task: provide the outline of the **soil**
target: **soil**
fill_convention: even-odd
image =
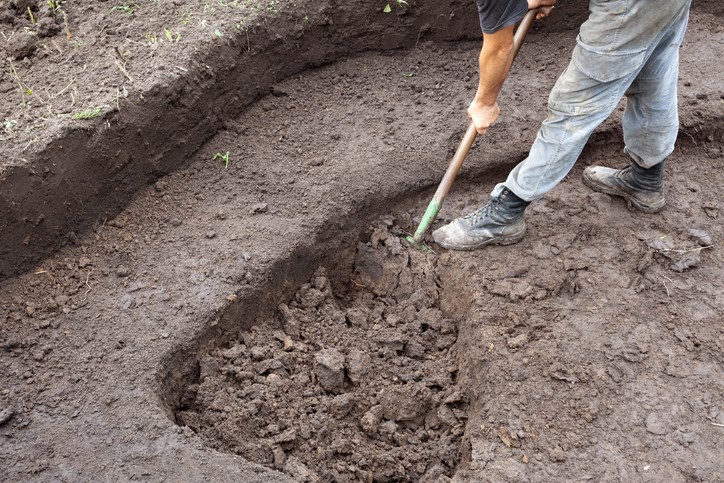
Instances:
[[[666,171],[667,207],[660,215],[641,215],[618,199],[593,193],[579,182],[586,164],[625,165],[617,113],[595,134],[570,177],[528,211],[528,234],[520,244],[466,253],[413,251],[400,242],[400,235],[413,230],[466,123],[464,109],[473,89],[478,42],[433,43],[423,39],[410,51],[367,52],[274,83],[274,91],[237,116],[223,118],[220,129],[185,164],[145,189],[118,215],[97,224],[27,272],[0,283],[0,477],[5,481],[173,480],[178,481],[421,481],[548,481],[578,479],[625,481],[723,481],[720,436],[723,422],[724,264],[721,253],[723,104],[718,61],[722,54],[721,5],[703,2],[695,6],[682,57],[680,92],[681,136]],[[544,114],[547,93],[568,59],[576,31],[531,33],[504,91],[502,122],[476,145],[437,222],[442,224],[484,203],[492,186],[524,155]]]
[[[0,85],[5,94],[0,99],[2,122],[0,153],[0,280],[23,271],[102,221],[115,217],[140,188],[187,164],[192,155],[230,119],[237,117],[250,103],[269,93],[277,82],[302,71],[361,51],[408,48],[421,42],[479,38],[472,3],[415,1],[384,13],[382,4],[371,2],[350,3],[339,0],[284,2],[169,2],[104,4],[78,1],[52,2],[60,7],[54,16],[49,2],[14,0],[0,2]],[[63,23],[63,29],[44,29],[54,19]],[[571,18],[563,17],[557,26],[571,28]],[[38,48],[15,52],[26,41]]]
[[[462,441],[467,417],[465,399],[455,385],[458,355],[452,349],[458,336],[455,321],[443,317],[433,258],[407,249],[398,233],[390,233],[384,225],[372,231],[370,245],[360,243],[355,261],[352,284],[359,289],[337,298],[323,269],[318,270],[311,282],[302,286],[289,305],[281,305],[282,320],[259,324],[226,349],[217,349],[201,360],[199,383],[186,388],[178,415],[178,422],[200,432],[208,443],[309,481],[386,480],[432,481],[443,474],[451,475],[461,457]]]

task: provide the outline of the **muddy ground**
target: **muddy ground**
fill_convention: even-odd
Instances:
[[[421,44],[409,51],[362,54],[288,79],[238,117],[232,119],[183,167],[142,192],[120,215],[103,222],[33,270],[0,284],[0,368],[0,474],[3,480],[77,481],[114,480],[361,481],[527,481],[585,479],[600,481],[721,481],[724,392],[722,368],[724,273],[722,255],[722,94],[718,61],[722,53],[721,13],[718,6],[695,9],[684,49],[680,84],[682,133],[667,170],[667,209],[659,216],[636,213],[619,200],[591,192],[579,182],[582,169],[589,164],[625,165],[616,116],[602,127],[570,176],[551,194],[528,210],[529,234],[520,244],[468,253],[410,253],[398,236],[414,227],[464,127],[464,108],[473,91],[478,43]],[[502,95],[505,114],[497,130],[479,141],[441,215],[440,224],[484,203],[491,188],[525,153],[543,116],[547,92],[565,64],[576,33],[532,34]]]
[[[187,164],[192,155],[229,120],[238,116],[248,105],[271,91],[275,83],[298,73],[366,50],[382,51],[414,46],[423,41],[444,41],[479,38],[472,3],[455,0],[448,2],[415,1],[384,11],[384,3],[334,0],[262,1],[173,1],[109,4],[79,0],[44,2],[32,0],[0,1],[0,103],[0,189],[0,279],[20,273],[104,219],[115,217],[141,188]],[[573,28],[580,5],[555,25],[562,30]]]

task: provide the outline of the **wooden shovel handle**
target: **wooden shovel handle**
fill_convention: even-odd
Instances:
[[[449,191],[458,174],[467,155],[478,134],[473,122],[470,122],[465,134],[456,151],[444,176],[432,200],[439,206]],[[521,22],[514,36],[514,45],[513,60],[516,57],[522,45],[526,35],[530,27],[539,13],[549,14],[553,7],[540,7],[536,9],[529,10]]]

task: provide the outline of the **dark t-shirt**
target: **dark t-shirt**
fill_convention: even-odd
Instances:
[[[527,0],[476,0],[477,4],[482,32],[486,34],[491,34],[516,23],[522,19],[528,9],[528,5]]]

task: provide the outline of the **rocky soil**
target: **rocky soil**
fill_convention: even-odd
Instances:
[[[721,254],[723,103],[719,61],[724,44],[719,3],[699,2],[682,51],[680,90],[681,134],[666,171],[667,208],[659,215],[642,215],[615,198],[593,193],[579,181],[586,164],[625,165],[617,113],[595,134],[577,166],[558,188],[528,210],[529,234],[520,244],[467,253],[409,251],[399,236],[414,229],[467,121],[463,112],[473,90],[478,42],[432,43],[423,38],[413,50],[382,53],[369,51],[274,83],[273,91],[240,114],[218,120],[220,129],[182,166],[141,191],[120,214],[100,218],[89,230],[63,234],[63,250],[0,284],[0,478],[4,481],[333,481],[447,481],[548,481],[582,479],[610,481],[724,481],[720,443],[724,413],[723,363],[724,261]],[[484,203],[491,188],[524,155],[544,114],[547,92],[567,61],[576,31],[534,32],[527,41],[502,96],[504,115],[496,129],[477,143],[439,218],[442,224]],[[49,205],[28,205],[37,216]]]

